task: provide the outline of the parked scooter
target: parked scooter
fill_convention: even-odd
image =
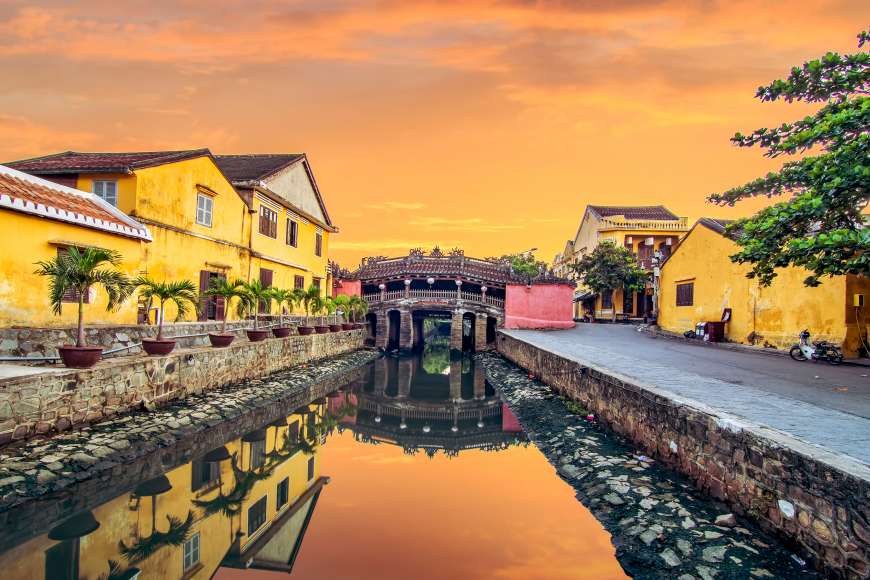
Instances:
[[[821,360],[827,361],[830,365],[840,365],[843,359],[842,350],[837,346],[825,341],[814,341],[809,345],[809,339],[810,335],[807,329],[799,334],[800,340],[799,344],[793,346],[790,351],[790,356],[797,361],[804,361],[811,359],[817,362]]]

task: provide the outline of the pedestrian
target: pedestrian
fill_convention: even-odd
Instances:
[[[653,311],[650,316],[649,323],[650,332],[651,338],[656,339],[658,334],[659,328],[657,321],[658,315],[657,311]]]

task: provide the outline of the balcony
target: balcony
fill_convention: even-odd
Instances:
[[[682,217],[677,220],[669,220],[665,221],[657,220],[620,220],[605,218],[600,221],[599,231],[612,230],[648,230],[671,231],[688,231],[688,217]]]

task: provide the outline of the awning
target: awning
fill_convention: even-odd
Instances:
[[[572,302],[581,302],[581,301],[594,298],[598,296],[598,293],[594,292],[582,292],[582,293],[575,295]]]

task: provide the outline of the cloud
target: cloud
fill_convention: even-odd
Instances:
[[[8,155],[18,155],[22,157],[29,157],[71,149],[69,144],[75,144],[80,147],[86,148],[97,143],[99,139],[97,135],[79,131],[65,131],[55,129],[34,123],[25,117],[0,114],[0,132],[5,143],[4,153]]]
[[[422,239],[377,239],[353,241],[345,241],[340,238],[334,240],[330,237],[330,250],[352,250],[368,252],[376,252],[384,250],[402,250],[405,254],[409,249],[421,247],[424,248],[437,246],[444,247],[459,247],[468,242],[460,240],[446,241],[442,240]]]
[[[387,202],[383,202],[379,204],[363,204],[363,207],[390,212],[398,210],[414,210],[423,208],[426,204],[420,203]]]
[[[495,225],[481,218],[459,219],[453,219],[433,217],[418,217],[408,222],[409,225],[418,226],[422,229],[427,231],[442,230],[461,230],[493,233],[500,230],[513,229],[519,229],[524,226],[518,225]]]

